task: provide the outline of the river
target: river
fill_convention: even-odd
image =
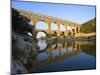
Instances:
[[[55,42],[55,40],[51,42],[47,42],[46,40],[39,40],[37,43],[40,48],[38,53],[33,61],[32,60],[32,65],[31,72],[35,73],[39,72],[37,73],[42,72],[49,72],[64,71],[80,70],[95,69],[96,67],[96,44],[95,42],[83,41],[78,41],[68,42],[64,40],[58,41],[56,40]]]

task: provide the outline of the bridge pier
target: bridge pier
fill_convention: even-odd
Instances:
[[[60,24],[58,24],[57,36],[59,37],[61,33],[60,30]]]
[[[48,25],[48,34],[50,37],[52,32],[51,29],[51,23],[47,23]]]

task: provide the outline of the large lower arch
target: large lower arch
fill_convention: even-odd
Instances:
[[[39,29],[46,30],[48,29],[48,24],[46,22],[42,21],[38,21],[35,26],[35,29]]]

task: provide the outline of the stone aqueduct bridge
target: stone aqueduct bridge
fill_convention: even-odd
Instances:
[[[41,21],[45,22],[48,26],[48,28],[49,29],[45,30],[40,29],[42,30],[39,29],[39,31],[45,31],[48,35],[52,35],[50,34],[54,31],[57,33],[57,37],[58,35],[59,37],[62,32],[60,29],[60,25],[64,25],[65,29],[65,31],[63,31],[65,36],[67,36],[70,31],[71,35],[75,34],[76,36],[78,32],[79,34],[80,28],[80,24],[68,21],[62,19],[58,19],[58,18],[45,15],[31,12],[29,12],[21,10],[17,10],[20,14],[25,16],[31,20],[32,24],[32,25],[36,25],[37,22]],[[58,30],[52,30],[51,28],[51,24],[54,23],[57,25],[58,29]],[[67,28],[68,26],[72,28],[72,30],[68,30]]]

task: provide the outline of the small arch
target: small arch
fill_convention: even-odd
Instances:
[[[63,23],[62,25],[61,23],[60,28],[61,31],[65,31],[66,29]]]
[[[69,31],[73,31],[72,30],[71,26],[67,26],[67,30]]]
[[[42,30],[48,29],[48,26],[46,22],[41,20],[42,21],[38,21],[36,24],[35,29],[44,29]]]
[[[51,30],[58,30],[57,24],[53,22],[52,24],[51,22]]]

